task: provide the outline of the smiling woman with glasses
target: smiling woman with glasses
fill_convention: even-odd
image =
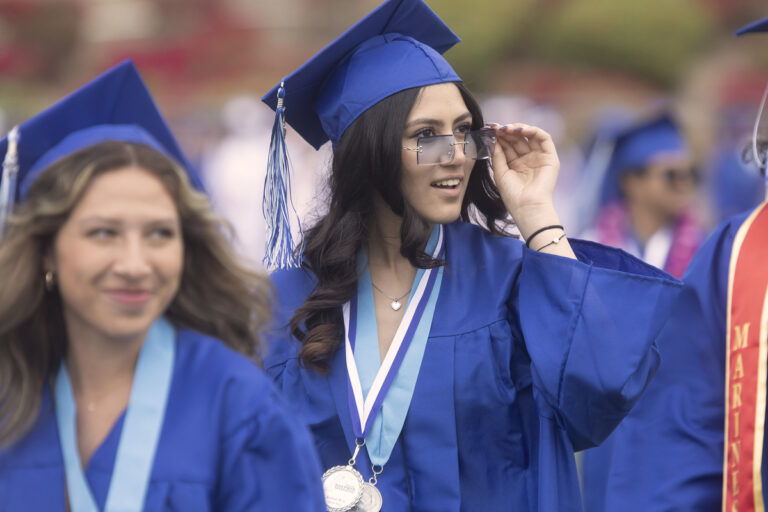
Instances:
[[[333,146],[328,209],[305,234],[297,255],[304,253],[299,267],[273,273],[277,296],[276,319],[265,366],[295,410],[312,429],[323,466],[326,507],[332,511],[578,510],[581,506],[572,451],[599,443],[629,409],[658,365],[653,339],[677,286],[667,276],[622,253],[597,245],[568,241],[551,199],[560,166],[550,135],[526,124],[485,124],[479,105],[441,54],[459,40],[427,6],[419,0],[388,0],[264,97],[277,112],[270,172],[278,170],[283,152],[282,118],[316,148],[330,140]],[[281,174],[267,189],[273,215],[285,216],[287,199],[275,200],[287,177]],[[513,220],[526,242],[508,235]]]

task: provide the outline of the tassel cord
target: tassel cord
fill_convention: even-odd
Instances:
[[[267,226],[267,234],[264,261],[268,268],[293,268],[301,266],[303,246],[296,247],[291,232],[291,216],[296,217],[301,234],[301,225],[291,195],[290,163],[285,142],[285,110],[283,106],[284,88],[278,90],[278,102],[275,119],[272,131],[264,188],[264,197],[262,207]]]
[[[2,168],[2,176],[0,179],[0,241],[4,237],[7,221],[14,209],[16,192],[16,185],[19,171],[18,158],[18,152],[19,130],[17,125],[8,133],[8,145]]]

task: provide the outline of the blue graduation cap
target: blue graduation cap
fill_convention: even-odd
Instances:
[[[753,22],[738,29],[735,33],[736,36],[740,36],[747,33],[762,32],[768,31],[768,17],[760,20]]]
[[[601,206],[620,198],[620,186],[621,175],[627,172],[636,171],[645,167],[656,157],[661,153],[680,152],[688,152],[688,145],[677,123],[670,113],[665,112],[657,116],[624,128],[616,133],[613,152],[603,183],[601,197]]]
[[[31,184],[47,167],[61,158],[86,147],[110,140],[144,143],[172,158],[186,170],[193,186],[203,191],[202,182],[183,154],[132,62],[126,61],[114,67],[14,129],[0,141],[0,155],[5,155],[2,178],[0,178],[0,227],[6,222],[3,214],[9,214],[16,200],[24,201]]]
[[[268,226],[266,261],[270,266],[296,266],[300,263],[293,248],[288,219],[288,209],[290,189],[288,164],[284,138],[284,122],[288,123],[309,143],[317,149],[330,139],[335,146],[352,122],[368,109],[383,99],[405,89],[461,80],[442,55],[460,40],[422,0],[387,0],[295,71],[285,78],[261,99],[277,113],[273,129],[265,188],[264,211]]]

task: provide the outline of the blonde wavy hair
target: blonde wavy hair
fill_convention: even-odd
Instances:
[[[128,166],[136,166],[149,172],[162,181],[177,207],[181,223],[184,248],[184,262],[179,290],[165,314],[174,325],[194,330],[221,340],[226,345],[258,362],[260,351],[260,331],[270,318],[271,284],[266,276],[248,268],[237,258],[230,243],[231,227],[213,213],[207,196],[193,189],[182,167],[158,151],[143,144],[109,141],[80,150],[58,161],[45,170],[30,187],[28,196],[8,220],[5,237],[0,244],[0,421],[0,446],[8,445],[28,432],[38,415],[44,387],[55,375],[68,349],[60,296],[56,290],[46,291],[42,260],[52,249],[55,237],[96,176]]]

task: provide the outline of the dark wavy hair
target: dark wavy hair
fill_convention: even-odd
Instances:
[[[370,220],[373,212],[374,196],[377,192],[392,210],[403,219],[401,230],[401,254],[418,268],[432,268],[445,264],[422,251],[430,235],[430,226],[404,198],[401,188],[402,161],[401,156],[402,136],[408,116],[423,88],[410,88],[385,98],[358,117],[346,130],[334,151],[329,182],[330,202],[329,211],[305,234],[303,266],[315,275],[317,284],[302,306],[296,310],[289,324],[291,332],[303,344],[298,357],[304,365],[325,374],[329,369],[328,362],[343,337],[343,322],[341,308],[355,293],[358,279],[357,256],[367,238]],[[461,209],[460,220],[476,222],[492,233],[506,236],[509,223],[506,209],[491,175],[489,161],[479,159],[473,168]],[[472,130],[485,126],[478,103],[462,83],[455,83],[472,117]]]

